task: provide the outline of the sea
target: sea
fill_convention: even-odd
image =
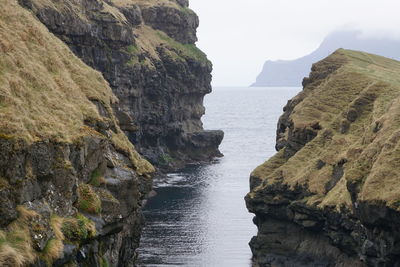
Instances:
[[[251,172],[275,153],[275,146],[277,122],[287,101],[296,95],[302,89],[295,87],[270,87],[266,88],[240,87],[214,87],[212,93],[205,97],[206,114],[203,118],[204,129],[221,129],[226,133],[220,149],[225,156],[208,164],[190,166],[177,172],[168,174],[166,178],[155,182],[154,189],[157,194],[147,202],[144,212],[146,221],[139,251],[139,267],[169,267],[174,266],[203,267],[242,267],[251,266],[251,253],[248,243],[257,231],[252,221],[253,215],[247,211],[244,199],[249,190],[249,177]]]

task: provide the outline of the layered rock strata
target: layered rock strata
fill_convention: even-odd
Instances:
[[[250,242],[255,266],[400,266],[400,205],[399,131],[400,101],[400,62],[365,53],[341,49],[325,59],[314,64],[310,76],[303,81],[304,90],[288,102],[278,123],[276,148],[279,152],[251,173],[251,191],[246,197],[247,208],[256,215],[254,221],[258,228],[258,234]]]
[[[100,73],[90,68],[74,55],[67,46],[52,34],[29,12],[23,8],[14,0],[0,0],[0,235],[0,266],[133,266],[143,221],[141,209],[142,202],[151,188],[153,167],[138,154],[118,125],[112,106],[117,104],[117,99],[108,84]]]
[[[22,5],[31,10],[48,29],[67,44],[77,56],[90,66],[102,73],[120,101],[114,108],[122,128],[143,155],[153,163],[161,167],[170,168],[178,168],[187,163],[207,160],[221,155],[217,148],[223,137],[223,131],[204,131],[201,120],[204,113],[203,99],[205,95],[211,92],[211,74],[212,66],[204,54],[195,46],[198,18],[194,12],[188,8],[188,0],[173,1],[169,0],[70,0],[66,1],[18,0]]]

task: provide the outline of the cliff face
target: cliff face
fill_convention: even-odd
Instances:
[[[400,262],[400,237],[398,229],[400,224],[400,202],[399,133],[400,125],[398,121],[400,109],[400,62],[369,54],[341,49],[313,66],[310,76],[303,81],[304,90],[288,102],[278,123],[277,138],[277,154],[251,173],[251,191],[246,197],[248,209],[256,215],[254,221],[258,228],[258,233],[250,243],[256,266],[398,266]]]
[[[356,31],[339,31],[331,34],[326,37],[318,48],[310,54],[294,60],[288,60],[266,61],[261,72],[252,86],[258,87],[267,86],[301,86],[302,79],[308,75],[312,64],[326,57],[336,50],[340,48],[364,51],[370,53],[379,55],[398,60],[400,59],[400,53],[398,49],[400,45],[400,41],[395,39],[385,38],[378,38],[362,36],[362,32]]]
[[[0,194],[0,266],[60,266],[66,264],[82,266],[128,266],[133,264],[143,222],[141,210],[142,201],[151,188],[153,167],[139,155],[118,126],[112,107],[118,101],[111,89],[100,73],[91,69],[73,54],[68,47],[52,34],[29,12],[12,0],[0,0]]]
[[[139,0],[70,0],[66,1],[34,0],[18,0],[22,5],[30,9],[49,30],[65,42],[77,56],[90,66],[102,73],[120,101],[114,108],[122,128],[136,146],[151,162],[163,167],[179,167],[188,162],[207,160],[220,155],[218,147],[223,137],[222,131],[204,131],[200,119],[204,113],[203,96],[211,92],[210,86],[212,65],[201,51],[195,46],[197,26],[199,22],[195,13],[189,9],[187,1],[153,0],[149,1]]]

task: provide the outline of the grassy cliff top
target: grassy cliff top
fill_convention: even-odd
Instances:
[[[181,8],[178,3],[174,0],[112,0],[112,4],[113,2],[115,5],[120,7],[124,7],[136,4],[136,5],[145,6],[161,6],[159,5],[166,6],[180,9]]]
[[[98,100],[111,113],[111,103],[117,101],[110,88],[100,73],[90,68],[79,59],[57,38],[48,32],[47,28],[37,21],[29,12],[24,10],[14,1],[1,0],[2,4],[0,8],[0,55],[0,128],[1,134],[22,138],[32,141],[46,138],[57,139],[61,141],[70,141],[80,132],[84,125],[84,120],[104,120],[91,100]]]
[[[99,8],[101,16],[107,17],[107,20],[124,28],[124,31],[129,31],[136,36],[134,42],[127,48],[132,57],[131,64],[138,63],[138,55],[146,55],[146,59],[141,63],[154,68],[154,64],[152,60],[160,60],[160,56],[157,50],[161,46],[165,48],[170,57],[177,60],[193,59],[203,63],[210,64],[205,54],[193,43],[182,43],[178,41],[159,28],[148,25],[143,21],[138,25],[131,26],[123,10],[134,5],[142,8],[157,7],[164,7],[176,9],[178,13],[196,17],[195,13],[188,8],[180,5],[177,1],[173,0],[117,0],[105,1],[101,0],[96,2],[90,2],[98,8]],[[57,11],[61,13],[67,13],[76,18],[81,19],[84,23],[92,20],[88,14],[93,11],[86,12],[85,1],[79,1],[67,0],[60,2],[49,0],[29,0],[32,5],[31,9],[35,11],[49,8]],[[173,22],[171,28],[175,27],[179,23],[183,26],[190,26],[183,20],[179,18],[178,22]],[[166,10],[167,16],[173,16],[170,11]]]
[[[341,207],[352,205],[351,192],[357,201],[382,202],[395,209],[400,208],[400,106],[400,62],[386,58],[361,52],[340,49],[330,56],[315,65],[304,90],[291,100],[292,112],[286,111],[292,125],[286,129],[285,138],[290,142],[295,142],[302,138],[295,133],[304,132],[308,129],[317,132],[316,137],[309,142],[291,157],[285,157],[284,148],[269,160],[254,170],[251,177],[264,181],[249,196],[254,197],[273,184],[283,183],[294,189],[300,187],[310,192],[311,196],[304,200],[310,205]]]
[[[19,6],[15,0],[0,0],[0,135],[0,139],[22,139],[29,143],[38,141],[47,140],[59,142],[74,142],[83,136],[95,134],[107,138],[84,124],[99,124],[108,125],[116,131],[110,131],[110,140],[118,150],[122,150],[129,155],[139,173],[143,174],[153,171],[152,166],[140,157],[126,137],[119,128],[111,107],[117,100],[108,84],[100,73],[90,68],[74,55],[66,45],[52,34],[29,12]],[[105,114],[101,115],[95,103],[101,106]]]

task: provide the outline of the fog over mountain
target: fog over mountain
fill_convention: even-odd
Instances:
[[[309,74],[312,64],[324,58],[338,49],[342,48],[363,51],[383,56],[394,59],[400,59],[400,41],[386,37],[382,38],[363,36],[361,32],[357,31],[339,31],[333,33],[326,37],[318,49],[306,56],[293,60],[288,60],[266,61],[261,72],[258,76],[255,83],[250,86],[256,87],[271,86],[301,86],[302,79]]]

